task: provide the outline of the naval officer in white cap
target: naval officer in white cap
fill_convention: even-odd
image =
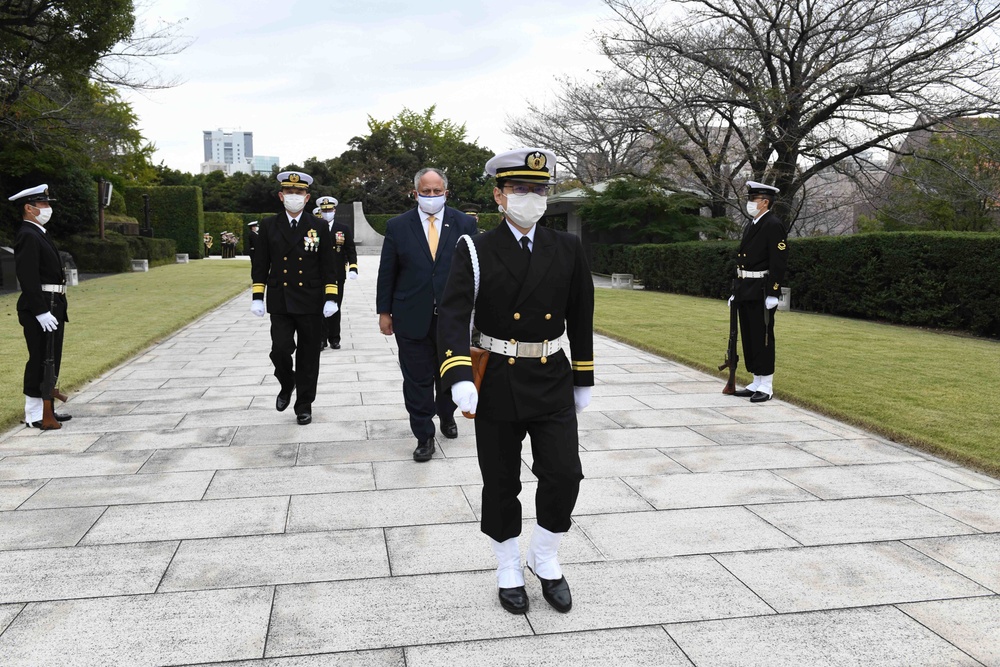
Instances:
[[[17,279],[22,289],[17,304],[18,320],[22,327],[29,354],[23,374],[23,390],[25,397],[25,422],[28,426],[47,430],[61,428],[59,423],[70,419],[70,415],[54,414],[55,422],[49,417],[43,421],[44,400],[50,400],[49,396],[42,397],[41,386],[44,376],[48,335],[53,338],[54,371],[57,379],[60,369],[65,325],[67,321],[66,278],[59,253],[46,229],[53,212],[47,185],[43,184],[20,191],[8,199],[21,207],[22,224],[15,237],[14,246]],[[56,387],[51,396],[66,401],[66,396]]]
[[[787,232],[784,224],[772,210],[779,188],[748,180],[746,211],[751,220],[746,226],[737,254],[737,267],[730,300],[736,302],[746,370],[753,375],[753,381],[733,395],[750,398],[753,403],[765,402],[773,397],[773,378],[775,366],[775,349],[774,322],[787,264]]]
[[[330,195],[317,198],[318,210],[317,215],[327,222],[337,259],[338,310],[332,317],[324,319],[324,331],[322,348],[341,349],[341,321],[345,291],[345,281],[358,279],[357,253],[353,230],[346,224],[335,219],[338,200]]]
[[[522,523],[520,492],[521,446],[526,435],[530,435],[534,474],[539,479],[535,500],[537,522],[532,531],[526,563],[540,582],[544,599],[559,612],[568,612],[572,605],[571,591],[558,561],[558,545],[569,528],[583,475],[579,453],[577,414],[589,405],[594,378],[593,339],[594,285],[581,242],[577,236],[538,225],[555,175],[556,156],[543,148],[523,148],[498,154],[487,162],[486,171],[497,180],[492,194],[504,219],[496,228],[473,238],[476,261],[466,241],[459,242],[439,311],[438,350],[442,382],[462,411],[474,413],[478,460],[483,480],[481,530],[487,535],[498,562],[497,577],[499,602],[504,609],[518,615],[529,610],[518,544]],[[474,314],[479,346],[491,352],[478,392],[473,382],[470,349],[470,317]],[[477,294],[474,261],[479,262]],[[569,340],[568,350],[562,341],[564,332]]]

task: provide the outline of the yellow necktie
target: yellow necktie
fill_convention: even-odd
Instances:
[[[436,257],[436,252],[438,244],[438,233],[436,229],[435,222],[436,218],[433,214],[428,217],[428,241],[431,255],[434,260]]]

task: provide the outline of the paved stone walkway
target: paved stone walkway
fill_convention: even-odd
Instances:
[[[75,417],[58,433],[18,429],[0,438],[0,665],[230,665],[287,667],[513,665],[866,665],[1000,665],[1000,483],[776,400],[759,406],[721,394],[720,380],[602,337],[596,346],[598,384],[592,406],[581,418],[584,480],[575,520],[561,553],[576,605],[566,616],[549,609],[529,574],[530,614],[519,617],[503,612],[496,599],[491,550],[477,527],[481,489],[470,422],[427,464],[414,464],[393,341],[378,334],[373,304],[377,257],[362,257],[362,279],[347,286],[344,349],[325,352],[313,425],[298,427],[292,413],[273,410],[276,387],[268,360],[268,322],[248,313],[248,295],[232,301],[85,388],[66,407]],[[533,517],[531,460],[524,456],[525,514]]]

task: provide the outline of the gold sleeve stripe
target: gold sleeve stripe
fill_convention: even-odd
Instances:
[[[349,264],[349,268],[352,269],[357,269],[358,267],[358,265],[356,264]]]
[[[594,371],[594,361],[583,361],[579,362],[575,361],[572,364],[572,370],[577,371]]]
[[[471,366],[472,365],[470,356],[455,356],[442,363],[438,374],[443,375],[452,368],[458,366]]]
[[[325,286],[325,293],[329,295],[329,294],[338,295],[338,289],[336,284],[329,284]]]
[[[263,294],[265,291],[265,284],[254,283],[252,286],[252,294]]]

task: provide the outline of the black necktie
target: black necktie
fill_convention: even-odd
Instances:
[[[521,236],[520,242],[522,249],[522,253],[526,261],[530,261],[531,252],[529,246],[529,238],[526,236]]]
[[[291,221],[291,226],[293,229],[295,228],[298,220],[293,218]]]

